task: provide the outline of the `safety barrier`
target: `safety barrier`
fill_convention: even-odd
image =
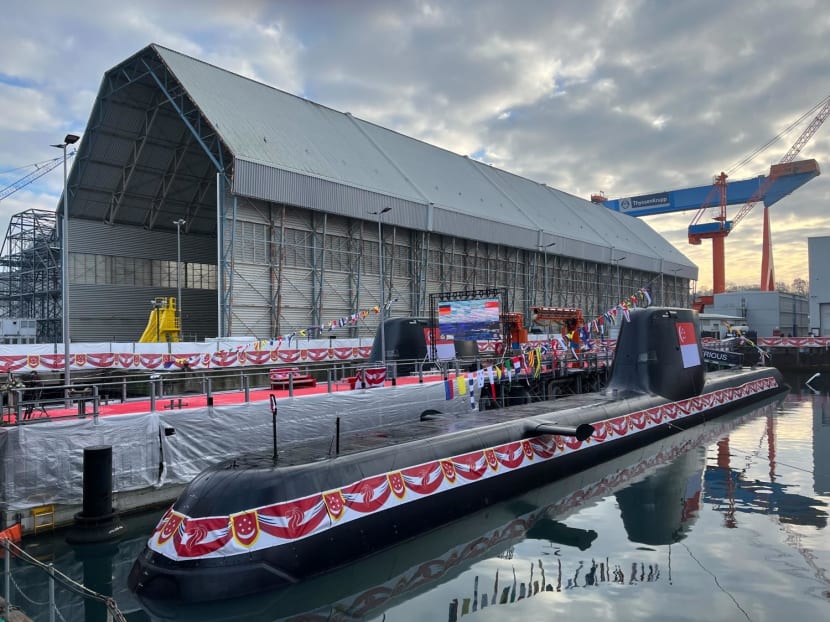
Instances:
[[[0,598],[0,619],[8,620],[12,611],[21,611],[13,605],[12,590],[14,579],[12,568],[12,558],[23,564],[36,568],[48,576],[48,601],[44,603],[30,601],[30,604],[48,607],[49,620],[53,620],[57,617],[64,618],[57,606],[56,587],[60,587],[79,595],[83,598],[98,601],[107,609],[107,620],[113,620],[117,622],[127,622],[127,619],[119,609],[114,599],[110,596],[98,593],[94,591],[59,571],[50,563],[46,564],[33,557],[8,539],[0,538],[0,547],[4,552],[4,574],[3,578],[4,592],[4,598]],[[17,595],[25,600],[25,594],[15,585]]]

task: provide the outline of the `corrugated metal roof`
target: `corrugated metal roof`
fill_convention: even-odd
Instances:
[[[657,271],[657,264],[675,264],[696,279],[696,266],[643,221],[613,212],[589,201],[487,165],[243,77],[162,47],[153,46],[237,159],[292,173],[292,204],[320,209],[316,196],[333,189],[329,184],[320,185],[319,180],[367,191],[367,196],[341,194],[336,211],[359,218],[367,218],[366,200],[375,205],[379,195],[402,200],[403,204],[431,204],[460,215],[458,219],[438,219],[434,231],[478,239],[499,237],[499,225],[512,225],[503,243],[537,249],[541,230],[551,239],[560,239],[556,253],[568,254],[569,245],[579,255],[579,249],[587,249],[588,259],[610,261],[615,249],[626,255],[624,265]],[[249,192],[265,200],[285,200],[284,190],[262,181],[270,176],[260,173],[259,179],[241,183],[234,191]],[[411,225],[413,215],[393,211],[385,216],[385,223]],[[516,235],[515,227],[528,232],[524,239]],[[451,230],[439,230],[440,222],[450,225]],[[425,228],[421,214],[415,220]]]
[[[423,200],[389,160],[366,137],[348,115],[251,80],[165,48],[154,46],[162,59],[187,91],[202,113],[219,133],[228,148],[236,157],[278,168],[412,200]]]
[[[144,69],[160,61],[180,84],[187,98],[217,134],[234,161],[234,193],[371,220],[370,212],[392,205],[384,223],[530,249],[555,241],[554,253],[603,262],[625,254],[624,267],[667,272],[680,268],[679,276],[697,279],[697,267],[643,221],[621,214],[566,193],[301,98],[153,44],[113,68],[104,79],[79,155],[70,174],[70,186],[78,189],[71,203],[71,216],[171,230],[171,222],[186,210],[189,229],[209,234],[214,228],[215,167],[168,103],[149,116],[164,97]],[[122,68],[133,77],[128,86],[119,90],[113,86]],[[120,194],[119,180],[129,179],[129,186]],[[200,183],[205,192],[193,194],[194,183]],[[180,167],[179,160],[186,156],[189,163]]]

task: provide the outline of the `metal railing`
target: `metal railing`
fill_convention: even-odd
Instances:
[[[27,553],[8,539],[0,539],[0,548],[5,552],[4,559],[4,575],[3,580],[5,601],[0,602],[0,614],[3,620],[9,619],[9,615],[12,611],[19,610],[12,604],[12,590],[13,577],[11,565],[11,557],[15,558],[24,564],[35,568],[44,573],[48,576],[48,601],[43,603],[31,603],[37,606],[48,606],[49,622],[55,622],[57,618],[64,619],[57,606],[56,597],[56,587],[60,587],[79,595],[83,598],[98,601],[106,608],[107,615],[106,622],[127,622],[126,618],[120,610],[112,597],[94,591],[54,568],[52,564],[46,564],[38,560]],[[15,586],[19,593],[19,586]]]
[[[178,370],[112,375],[100,379],[95,377],[78,378],[69,386],[47,381],[35,386],[25,386],[6,390],[2,410],[2,423],[6,425],[23,425],[42,421],[44,416],[52,420],[87,417],[98,418],[102,405],[135,401],[149,401],[149,411],[184,408],[188,397],[206,397],[207,406],[213,405],[215,396],[224,392],[244,392],[244,402],[250,402],[252,391],[269,389],[286,391],[291,398],[301,386],[297,379],[312,377],[318,385],[325,383],[328,393],[342,390],[347,383],[350,390],[356,376],[368,369],[377,369],[378,363],[361,362],[333,364],[329,362],[294,365],[284,364],[253,368],[248,367],[214,371],[202,370],[182,371]],[[494,358],[486,355],[437,361],[419,360],[387,360],[386,380],[395,385],[402,376],[417,376],[420,383],[430,373],[446,377],[450,373],[457,375],[485,369],[493,364]],[[541,362],[546,372],[558,376],[572,373],[574,368],[593,369],[598,365],[610,365],[614,353],[588,353],[579,359],[572,356],[563,357],[560,352],[559,357],[545,356]],[[273,386],[268,373],[273,369],[286,370],[287,380]]]

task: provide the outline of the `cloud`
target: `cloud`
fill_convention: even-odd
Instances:
[[[809,122],[810,117],[739,168],[734,167],[827,96],[828,66],[821,52],[830,38],[830,23],[812,3],[722,3],[709,0],[693,3],[586,1],[575,3],[464,1],[450,3],[365,1],[358,3],[285,1],[179,2],[174,10],[159,0],[117,6],[110,2],[80,0],[70,5],[34,0],[6,15],[0,97],[5,117],[0,123],[0,171],[52,157],[48,145],[85,126],[103,73],[152,41],[273,86],[461,154],[472,154],[488,163],[585,198],[602,189],[609,198],[708,184],[722,170],[735,180],[762,174],[783,156]],[[830,185],[822,175],[774,207],[773,233],[779,281],[807,276],[806,237],[830,234],[830,221],[824,217]],[[752,284],[760,279],[760,210],[755,209],[727,239],[727,282]],[[699,289],[711,285],[711,245],[689,246],[685,232],[693,213],[651,218],[647,221],[701,267]],[[821,128],[798,156],[830,162],[830,128]]]

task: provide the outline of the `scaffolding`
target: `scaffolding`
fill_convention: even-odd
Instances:
[[[56,225],[56,215],[53,211],[31,209],[12,215],[0,254],[0,318],[36,319],[37,343],[62,343],[61,256],[61,247]]]

